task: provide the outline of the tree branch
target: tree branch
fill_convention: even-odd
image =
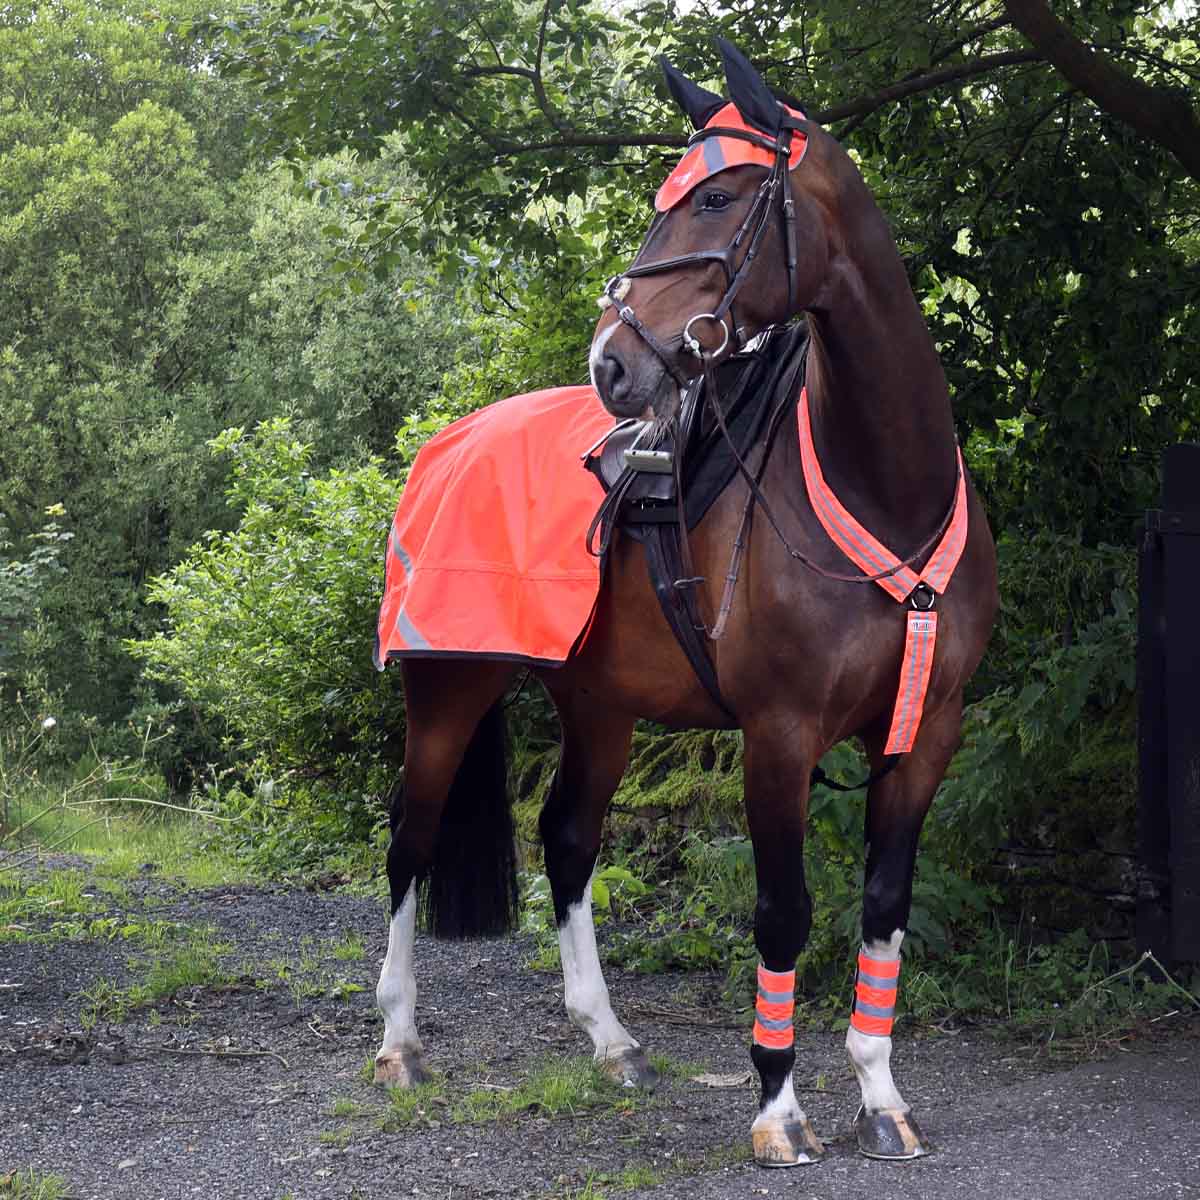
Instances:
[[[966,46],[991,33],[1010,24],[1008,16],[1004,15],[987,21],[959,34],[954,40],[933,55],[928,65],[933,66],[961,50]]]
[[[1023,50],[984,55],[955,66],[901,81],[870,95],[809,114],[812,119],[824,123],[867,115],[887,103],[917,93],[982,75],[1005,66],[1041,61],[1042,56],[1037,51]],[[667,132],[633,133],[585,133],[564,129],[561,136],[535,142],[492,142],[493,147],[501,154],[521,154],[568,148],[603,147],[685,147],[688,141],[687,134]]]
[[[1200,121],[1188,98],[1147,84],[1117,67],[1111,59],[1087,46],[1058,19],[1043,0],[1004,0],[1005,7],[1014,25],[1046,60],[1105,112],[1127,124],[1138,133],[1168,150],[1194,179],[1200,180]]]
[[[867,115],[885,104],[914,94],[988,73],[1001,67],[1040,61],[1045,56],[1035,50],[1001,52],[977,57],[957,65],[910,78],[888,86],[873,94],[840,104],[809,116],[823,123]]]
[[[552,126],[561,133],[570,133],[569,127],[552,105],[546,92],[543,75],[543,62],[547,27],[551,4],[551,0],[544,0],[539,30],[533,78],[533,85],[539,106]]]
[[[478,65],[462,69],[463,78],[471,78],[508,75],[526,78],[532,81],[536,81],[536,73],[528,68],[503,65]]]

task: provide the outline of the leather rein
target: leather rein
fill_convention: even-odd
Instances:
[[[697,629],[716,641],[725,631],[756,505],[760,508],[789,556],[819,576],[834,581],[861,584],[877,583],[913,565],[937,545],[954,517],[956,494],[953,490],[947,511],[932,534],[907,558],[876,574],[846,573],[827,570],[789,542],[760,486],[775,435],[795,395],[796,381],[806,361],[807,349],[779,383],[776,402],[766,430],[762,457],[754,471],[748,467],[727,428],[715,376],[716,361],[733,341],[737,350],[743,349],[748,340],[733,311],[734,301],[747,280],[779,197],[788,275],[788,313],[797,307],[797,245],[794,201],[792,197],[789,164],[793,132],[804,128],[804,123],[784,111],[776,138],[732,128],[705,127],[689,138],[689,148],[709,137],[733,137],[748,141],[776,154],[771,170],[759,188],[747,214],[729,244],[722,250],[701,250],[644,264],[639,260],[668,213],[658,214],[630,268],[609,280],[599,301],[602,308],[609,308],[649,346],[681,389],[697,386],[699,380],[685,376],[673,363],[673,351],[646,327],[625,299],[634,279],[715,262],[721,265],[726,277],[726,292],[714,311],[690,316],[678,338],[669,339],[700,359],[706,403],[748,489],[716,619],[710,629],[701,617]],[[680,547],[685,576],[673,583],[677,589],[691,589],[705,580],[694,571],[680,492]],[[706,351],[690,329],[700,320],[721,325],[725,337],[716,351]],[[737,254],[745,243],[747,249],[739,267],[735,266]],[[682,487],[682,474],[676,462],[677,482]],[[733,326],[732,338],[725,320],[727,313]]]

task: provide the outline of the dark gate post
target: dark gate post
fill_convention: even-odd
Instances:
[[[1141,869],[1137,921],[1139,943],[1165,961],[1200,962],[1200,444],[1182,444],[1166,448],[1163,457],[1162,509],[1148,512],[1139,555],[1139,745],[1140,791],[1139,822]]]

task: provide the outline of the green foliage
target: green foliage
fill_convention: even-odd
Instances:
[[[1131,551],[1106,546],[1090,551],[1071,539],[1042,535],[1034,539],[1001,541],[1002,615],[984,678],[1004,682],[968,708],[963,748],[956,757],[934,807],[933,830],[952,860],[973,864],[977,877],[1004,843],[1049,855],[1047,873],[1068,881],[1065,888],[1021,890],[1021,877],[1009,871],[1008,900],[1017,910],[1031,905],[1054,928],[1086,921],[1089,902],[1071,883],[1119,890],[1115,853],[1131,853],[1135,844],[1136,744],[1134,555]]]
[[[65,1200],[67,1193],[67,1184],[62,1176],[42,1171],[31,1166],[25,1169],[12,1170],[0,1177],[0,1197],[4,1200]]]
[[[433,0],[380,3],[368,9],[304,0],[281,7],[257,6],[207,25],[219,67],[263,95],[261,137],[297,161],[350,146],[361,159],[401,153],[423,201],[364,189],[364,242],[356,243],[354,266],[383,268],[401,243],[441,252],[448,271],[475,270],[515,309],[540,290],[594,294],[602,274],[630,258],[649,218],[645,203],[684,143],[684,120],[668,101],[653,56],[665,51],[700,83],[721,90],[712,36],[730,36],[762,67],[769,84],[794,95],[853,150],[895,230],[948,371],[962,438],[999,525],[1081,527],[1089,541],[1124,536],[1128,513],[1150,500],[1159,448],[1197,429],[1194,344],[1200,325],[1195,208],[1199,184],[1173,156],[1079,94],[1002,16],[982,22],[974,5],[822,0],[803,9],[775,0],[744,8],[645,0],[616,8],[596,3],[530,6],[469,0],[451,10]],[[1072,9],[1068,18],[1075,33],[1165,100],[1200,79],[1200,19],[1194,11],[1135,1]],[[536,357],[539,338],[562,327],[533,301],[530,337],[513,337]],[[576,377],[580,364],[567,358],[559,383]],[[886,91],[900,82],[914,91],[895,101]]]
[[[262,864],[302,866],[322,857],[331,847],[363,841],[382,816],[376,795],[391,785],[403,712],[396,673],[376,673],[369,652],[382,585],[382,554],[390,512],[399,488],[376,459],[354,470],[310,476],[311,449],[295,440],[285,419],[262,424],[253,434],[231,429],[215,441],[214,450],[233,459],[228,499],[241,516],[236,530],[213,535],[151,586],[150,597],[165,607],[170,630],[133,646],[151,677],[172,685],[216,723],[243,761],[257,763],[247,783],[214,782],[205,790],[208,803],[223,816],[237,818],[232,838]]]
[[[193,70],[198,53],[194,43],[168,42],[119,6],[26,2],[9,9],[0,37],[0,167],[7,184],[0,202],[0,330],[0,424],[7,430],[0,452],[0,509],[25,556],[44,509],[60,504],[60,530],[74,535],[71,555],[40,596],[41,638],[33,654],[52,692],[66,694],[77,709],[107,715],[128,710],[131,670],[114,662],[112,646],[142,569],[170,548],[168,512],[195,502],[207,489],[174,434],[192,423],[195,414],[179,402],[205,374],[212,342],[164,322],[164,310],[177,285],[180,265],[206,239],[221,239],[231,176],[241,168],[235,156],[223,157],[218,171],[204,153],[222,125],[207,104],[225,87],[201,87]]]
[[[60,561],[61,556],[74,535],[71,531],[62,529],[56,521],[51,521],[28,538],[30,549],[20,558],[0,558],[0,683],[8,676],[27,679],[35,673],[25,660],[22,651],[26,635],[38,609],[45,586],[49,579],[65,570]],[[0,521],[0,553],[14,549],[4,524]],[[49,508],[46,515],[62,515],[61,505]]]
[[[1118,968],[1105,943],[1094,941],[1078,930],[1054,944],[1030,940],[1025,931],[1009,934],[994,925],[981,927],[975,943],[960,946],[940,960],[907,973],[901,993],[905,1010],[917,1020],[930,1023],[960,1019],[966,1014],[1002,1019],[1009,1028],[1044,1039],[1051,1048],[1067,1049],[1072,1038],[1094,1043],[1170,1010],[1200,1011],[1200,1000],[1144,956],[1132,963]]]
[[[208,53],[195,37],[167,31],[155,22],[188,23],[198,10],[189,0],[173,0],[151,17],[127,0],[25,0],[7,9],[0,38],[0,274],[6,283],[0,294],[0,540],[14,543],[0,573],[0,703],[19,692],[51,698],[61,719],[60,739],[79,754],[94,737],[104,753],[131,753],[147,720],[176,732],[153,751],[176,785],[186,789],[202,758],[218,758],[217,748],[170,693],[148,686],[122,640],[153,633],[160,613],[146,602],[145,581],[176,563],[203,533],[230,525],[220,497],[227,463],[204,453],[205,443],[225,428],[290,413],[320,468],[391,451],[397,424],[432,393],[466,335],[456,308],[409,255],[396,257],[389,281],[355,291],[331,289],[326,267],[343,234],[353,240],[361,230],[346,196],[293,196],[288,177],[247,158],[245,92],[200,68]],[[375,164],[366,182],[376,189],[394,184],[398,168]],[[331,159],[323,168],[342,173],[348,164]]]
[[[380,1119],[379,1126],[386,1132],[394,1132],[417,1125],[436,1127],[443,1123],[474,1124],[512,1120],[530,1113],[551,1117],[570,1115],[603,1107],[628,1112],[638,1103],[638,1095],[609,1080],[591,1059],[555,1059],[537,1065],[514,1086],[489,1085],[471,1090],[455,1101],[446,1095],[444,1081],[438,1080],[412,1088],[389,1088],[390,1107]]]

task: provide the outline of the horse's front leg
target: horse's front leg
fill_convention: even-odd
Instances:
[[[803,856],[812,757],[798,746],[790,722],[786,728],[746,731],[744,762],[744,787],[747,818],[754,847],[757,879],[755,941],[760,957],[756,1011],[751,1056],[761,1080],[760,1107],[751,1131],[755,1160],[764,1167],[789,1167],[818,1161],[825,1150],[795,1095],[792,1076],[795,1059],[793,1017],[796,958],[807,942],[811,921],[811,902],[805,883]]]
[[[624,1027],[613,1012],[598,956],[592,910],[591,878],[599,850],[605,811],[626,767],[633,724],[629,717],[604,711],[575,694],[555,697],[562,723],[562,754],[539,821],[558,930],[567,1011],[573,1022],[592,1039],[595,1060],[608,1075],[626,1086],[654,1087],[658,1077],[636,1039]]]
[[[960,696],[935,714],[927,714],[914,747],[895,769],[872,786],[868,795],[865,832],[867,846],[862,937],[851,1020],[845,1044],[861,1088],[862,1104],[854,1125],[860,1151],[869,1158],[908,1159],[926,1155],[930,1147],[896,1086],[891,1072],[892,1026],[900,973],[900,951],[909,917],[918,840],[931,800],[959,741],[961,702]],[[878,748],[871,745],[873,766],[882,761]]]

